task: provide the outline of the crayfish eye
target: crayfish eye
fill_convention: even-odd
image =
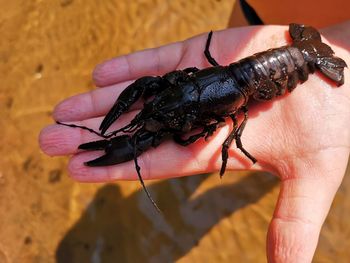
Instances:
[[[146,130],[152,132],[156,132],[160,130],[163,126],[159,121],[152,119],[150,119],[146,121],[144,126]]]

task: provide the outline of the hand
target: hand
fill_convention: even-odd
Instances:
[[[317,243],[321,227],[329,210],[331,203],[344,175],[350,151],[350,77],[349,70],[345,68],[345,84],[337,88],[318,74],[310,75],[308,81],[298,86],[293,92],[273,101],[251,105],[249,109],[249,119],[242,138],[243,146],[259,160],[254,166],[232,143],[227,169],[269,170],[281,178],[281,189],[275,212],[268,232],[267,251],[269,262],[311,262]],[[55,120],[88,126],[96,130],[107,112],[123,89],[134,80],[145,75],[161,75],[172,70],[195,66],[201,68],[209,66],[203,54],[207,34],[203,34],[185,41],[116,58],[97,66],[93,74],[98,89],[66,99],[57,106],[54,112]],[[143,179],[166,178],[218,171],[221,166],[221,145],[231,129],[231,123],[227,122],[227,126],[220,129],[207,141],[201,140],[187,147],[180,146],[171,141],[162,143],[158,148],[147,151],[138,158]],[[52,125],[42,130],[40,137],[40,145],[44,152],[51,156],[62,155],[72,155],[68,168],[72,177],[78,181],[91,182],[105,182],[115,180],[132,180],[137,179],[134,163],[130,162],[108,167],[86,167],[82,163],[100,156],[101,152],[77,152],[78,144],[98,139],[95,135],[83,130],[56,125]],[[224,65],[257,52],[287,44],[286,35],[287,28],[278,26],[236,28],[214,33],[210,50],[213,56],[219,63]],[[340,47],[333,46],[336,55],[344,59],[350,65],[349,52]],[[120,118],[115,127],[129,123],[132,112]]]

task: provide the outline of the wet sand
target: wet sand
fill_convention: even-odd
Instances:
[[[50,158],[39,150],[37,139],[40,129],[53,122],[51,115],[54,105],[64,98],[94,88],[90,74],[96,64],[106,59],[134,51],[184,39],[197,34],[226,27],[231,12],[232,0],[212,1],[175,1],[147,0],[134,2],[126,1],[92,1],[72,0],[48,1],[0,0],[2,11],[0,15],[0,113],[1,143],[0,178],[0,263],[33,262],[94,262],[265,262],[265,241],[268,223],[272,215],[278,192],[278,180],[269,174],[241,173],[228,173],[222,182],[216,174],[152,182],[149,187],[164,211],[164,218],[154,212],[137,182],[121,182],[110,184],[81,184],[71,180],[66,171],[67,158]],[[350,255],[350,180],[348,172],[335,200],[322,232],[314,263],[348,262]]]

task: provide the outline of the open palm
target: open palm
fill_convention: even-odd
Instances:
[[[279,176],[282,182],[280,195],[269,231],[267,253],[270,262],[310,262],[317,244],[319,233],[332,201],[344,175],[350,150],[350,73],[345,69],[345,85],[338,88],[318,74],[310,75],[309,80],[295,89],[291,94],[287,94],[274,101],[249,105],[249,119],[242,137],[243,146],[259,161],[254,166],[232,143],[227,169],[269,170]],[[185,41],[116,58],[97,66],[93,74],[95,82],[99,89],[72,97],[60,103],[56,108],[54,114],[55,120],[83,125],[97,130],[104,116],[111,107],[122,90],[134,80],[144,75],[162,75],[172,70],[193,67],[203,68],[210,66],[203,55],[204,47],[207,35],[203,34]],[[143,179],[167,178],[216,171],[221,168],[221,146],[233,125],[227,120],[227,125],[216,132],[208,141],[200,140],[187,147],[180,146],[171,141],[165,142],[158,147],[145,152],[138,158]],[[80,152],[76,149],[80,144],[101,138],[86,131],[52,124],[41,131],[40,144],[44,152],[50,155],[73,155],[69,165],[69,172],[74,179],[87,182],[105,182],[113,180],[137,179],[134,163],[130,162],[108,167],[87,167],[82,163],[100,156],[102,152]],[[274,26],[229,29],[214,33],[211,48],[212,55],[220,64],[224,65],[257,52],[287,44],[286,27]],[[124,115],[110,129],[125,126],[143,104],[138,104],[128,113]],[[349,63],[349,52],[344,49],[333,46],[335,53]]]

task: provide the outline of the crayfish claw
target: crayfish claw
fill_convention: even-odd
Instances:
[[[108,140],[98,140],[100,141],[95,141],[82,144],[78,146],[78,149],[85,150],[103,150],[108,146],[109,142]]]
[[[87,150],[104,150],[106,155],[101,156],[96,159],[84,163],[88,166],[104,166],[113,165],[121,163],[132,160],[134,155],[134,147],[131,141],[130,136],[126,135],[121,135],[123,136],[118,136],[113,138],[109,140],[103,140],[87,143],[82,144],[77,148]]]
[[[118,156],[116,156],[112,153],[108,153],[104,155],[92,160],[88,161],[84,163],[86,166],[95,167],[101,166],[105,166],[117,164],[125,161],[121,161],[121,159],[115,158]]]
[[[146,76],[138,79],[127,87],[124,90],[119,96],[117,100],[104,119],[101,124],[99,128],[103,136],[107,130],[112,124],[115,121],[124,113],[129,110],[130,107],[138,100],[143,97],[144,99],[148,96],[155,95],[161,90],[168,87],[163,85],[163,79],[160,77]]]
[[[125,108],[124,106],[123,108],[123,104],[118,101],[111,109],[103,120],[99,128],[99,129],[101,132],[101,134],[105,134],[105,133],[115,120],[119,118],[122,113],[124,112]]]

